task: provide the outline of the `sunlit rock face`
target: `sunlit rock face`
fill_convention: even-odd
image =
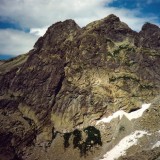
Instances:
[[[139,33],[133,31],[115,15],[109,15],[108,17],[91,23],[82,29],[72,20],[68,20],[54,24],[49,28],[44,36],[38,39],[33,49],[28,53],[7,61],[0,61],[0,159],[9,160],[13,159],[32,160],[36,159],[40,160],[75,159],[103,159],[107,160],[116,159],[158,159],[160,152],[159,146],[160,136],[159,132],[160,128],[160,73],[160,50],[159,46],[160,42],[159,38],[160,28],[152,24],[146,23]]]

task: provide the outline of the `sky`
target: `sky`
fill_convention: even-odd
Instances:
[[[63,21],[67,19],[74,19],[78,25],[82,27],[95,20],[102,19],[110,14],[114,14],[118,16],[121,20],[129,25],[129,27],[136,31],[140,31],[142,26],[146,22],[148,22],[160,25],[160,14],[159,10],[160,6],[160,0],[0,0],[0,60],[4,59],[8,59],[15,56],[26,53],[33,48],[34,44],[40,36],[43,36],[47,28],[54,23],[58,21]]]

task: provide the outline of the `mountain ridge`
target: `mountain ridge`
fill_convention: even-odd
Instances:
[[[66,154],[76,152],[77,158],[80,149],[81,157],[78,159],[84,158],[84,153],[89,154],[88,159],[92,159],[103,155],[102,151],[96,150],[96,146],[101,146],[101,139],[104,144],[100,150],[108,150],[105,146],[114,144],[113,136],[117,135],[117,142],[126,135],[129,134],[138,128],[154,132],[159,130],[159,122],[155,121],[159,118],[159,103],[155,104],[148,112],[146,111],[143,118],[134,122],[123,118],[105,126],[96,126],[96,121],[119,110],[123,110],[129,113],[139,109],[143,103],[150,103],[160,94],[160,77],[159,73],[160,65],[160,39],[160,28],[154,25],[148,23],[144,25],[139,33],[132,30],[115,15],[109,15],[108,17],[91,23],[81,29],[73,20],[68,20],[54,24],[48,29],[44,36],[39,38],[35,44],[33,49],[26,54],[5,62],[0,65],[0,110],[2,142],[0,157],[5,158],[9,151],[10,160],[17,156],[23,159],[32,160],[39,156],[37,150],[41,152],[41,159],[45,158],[45,150],[47,150],[47,155],[53,155],[48,159],[65,159]],[[62,144],[68,145],[70,139],[77,141],[75,149],[70,148],[63,154]],[[155,115],[154,109],[157,109],[157,117],[151,116],[150,121],[146,120],[150,114]],[[99,135],[99,139],[95,141],[96,137],[89,132]],[[74,159],[74,154],[68,154],[68,158]],[[93,147],[96,155],[90,153]],[[120,131],[126,128],[125,133]],[[7,143],[4,140],[9,136]],[[116,124],[120,128],[117,130]],[[73,139],[82,139],[78,141]],[[143,152],[143,148],[139,151]],[[136,154],[136,150],[132,151]],[[158,154],[160,152],[154,151]]]

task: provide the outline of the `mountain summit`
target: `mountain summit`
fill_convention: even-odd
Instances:
[[[0,159],[3,160],[47,160],[85,159],[89,160],[94,159],[112,160],[113,159],[131,159],[135,160],[152,159],[158,159],[160,156],[160,124],[159,120],[160,116],[160,27],[147,22],[139,33],[132,30],[115,15],[110,15],[102,20],[94,21],[81,29],[73,20],[67,20],[63,22],[58,22],[49,27],[44,36],[39,38],[32,49],[28,53],[9,60],[0,62]]]

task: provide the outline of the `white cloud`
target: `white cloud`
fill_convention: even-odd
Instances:
[[[27,52],[32,49],[34,44],[38,37],[34,35],[29,34],[21,31],[9,29],[0,29],[0,55],[5,54],[9,55],[8,54],[16,56]]]
[[[45,28],[31,28],[30,31],[31,34],[39,36],[43,36],[45,33],[48,27],[43,27]]]
[[[131,10],[123,8],[110,7],[109,4],[110,3],[117,0],[60,0],[62,1],[56,0],[0,0],[0,17],[9,21],[17,23],[23,28],[29,28],[31,33],[26,33],[20,34],[12,30],[10,37],[16,33],[18,37],[19,36],[23,37],[22,35],[28,39],[30,39],[30,42],[26,42],[25,38],[21,38],[25,40],[23,41],[16,42],[22,45],[19,45],[19,51],[16,44],[14,48],[15,42],[11,40],[12,44],[7,44],[7,43],[3,46],[3,50],[0,47],[0,53],[5,49],[7,52],[7,54],[13,54],[13,49],[15,55],[16,49],[19,53],[21,52],[25,52],[32,47],[33,43],[36,39],[35,40],[35,36],[42,36],[46,30],[46,26],[49,26],[54,23],[58,21],[63,21],[66,19],[74,19],[80,26],[84,26],[92,21],[100,19],[105,17],[110,14],[114,14],[120,17],[121,20],[125,22],[133,29],[138,31],[145,22],[148,21],[155,23],[156,21],[156,17],[151,17],[139,18],[140,11],[136,10]],[[12,45],[12,50],[6,50]]]
[[[14,20],[14,21],[19,23],[21,26],[30,28],[41,27],[45,26],[46,25],[50,25],[53,23],[57,21],[64,20],[67,18],[71,18],[86,17],[95,16],[94,10],[98,8],[101,9],[105,2],[106,3],[107,3],[113,0],[60,0],[62,1],[54,0],[25,0],[1,0],[0,11],[0,16],[8,18]]]
[[[60,0],[62,1],[56,0],[6,0],[1,0],[0,11],[0,16],[3,17],[7,17],[5,18],[19,23],[22,27],[26,28],[40,28],[46,26],[48,26],[58,21],[62,21],[69,18],[77,20],[77,23],[81,26],[83,26],[92,21],[95,20],[102,18],[112,13],[115,14],[129,23],[129,24],[133,29],[139,27],[147,20],[151,21],[155,21],[155,17],[138,18],[137,15],[140,12],[137,10],[131,10],[123,8],[118,8],[110,7],[107,5],[111,2],[116,1],[114,0]],[[137,26],[138,23],[138,27]]]

